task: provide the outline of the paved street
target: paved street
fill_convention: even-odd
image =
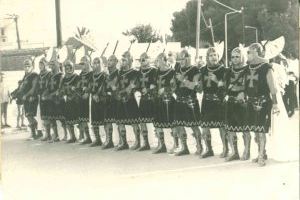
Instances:
[[[218,157],[221,151],[221,145],[218,133],[213,131],[214,150],[217,156],[206,159],[200,159],[194,155],[177,157],[166,154],[154,155],[149,151],[143,152],[136,152],[128,150],[120,152],[116,152],[112,150],[103,150],[77,144],[66,144],[62,142],[51,144],[38,141],[25,141],[29,134],[26,130],[20,131],[13,129],[6,129],[2,137],[2,189],[5,199],[104,199],[195,199],[199,199],[203,196],[207,199],[248,199],[277,200],[281,199],[290,200],[299,199],[298,187],[299,181],[298,171],[299,167],[298,160],[287,162],[280,162],[269,159],[266,167],[260,168],[249,161],[237,161],[228,163]],[[191,153],[195,151],[194,139],[190,135],[188,142]],[[252,157],[255,157],[257,149],[253,141],[252,148]],[[156,139],[151,135],[150,139],[152,148],[155,146]],[[133,142],[133,135],[129,127],[129,134],[130,146]],[[171,138],[167,135],[167,146],[171,147]],[[242,141],[239,137],[241,153],[242,151]]]

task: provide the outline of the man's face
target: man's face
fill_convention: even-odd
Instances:
[[[145,67],[149,66],[149,58],[145,57],[141,57],[140,59],[141,67]]]
[[[101,69],[100,60],[97,58],[93,60],[93,64],[92,67],[94,71],[97,69]]]
[[[68,74],[72,74],[73,72],[73,67],[69,64],[68,63],[65,67],[65,73]]]
[[[257,58],[258,56],[258,51],[257,53],[256,49],[252,48],[248,48],[250,49],[247,51],[248,59],[249,63],[250,62]]]
[[[188,60],[189,58],[185,56],[184,52],[183,54],[182,52],[179,56],[178,60],[182,68],[183,67],[188,66]]]
[[[115,57],[111,57],[108,59],[108,63],[106,64],[108,64],[108,68],[112,68],[116,66],[117,64],[117,59]]]
[[[56,61],[50,61],[49,64],[49,68],[53,71],[57,70],[59,67],[59,63]]]
[[[32,72],[31,71],[31,70],[33,66],[32,67],[32,62],[28,60],[27,59],[24,63],[24,69],[26,73]]]
[[[208,56],[208,61],[209,61],[211,65],[215,65],[218,64],[218,54],[215,52],[211,52]]]
[[[41,71],[45,70],[46,67],[44,62],[39,62],[39,70]]]
[[[175,57],[173,53],[169,52],[168,55],[167,59],[169,63],[174,63],[175,61]]]
[[[122,57],[121,62],[121,66],[123,69],[127,69],[128,68],[130,63],[129,64],[129,59],[125,57]]]
[[[87,71],[89,70],[89,62],[87,58],[86,57],[82,57],[84,58],[81,58],[79,65],[80,65],[82,70]]]
[[[233,52],[231,56],[231,61],[233,65],[240,65],[241,63],[242,62],[240,53],[236,52]]]

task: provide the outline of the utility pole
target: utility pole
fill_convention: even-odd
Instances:
[[[57,42],[57,46],[58,48],[62,46],[62,38],[61,25],[61,21],[60,6],[60,0],[55,0],[55,4],[56,18],[56,26]]]
[[[19,32],[18,24],[18,20],[19,16],[15,14],[8,14],[6,15],[10,17],[8,18],[3,18],[6,19],[13,19],[15,23],[16,33],[18,48],[19,49],[21,49],[21,42]]]
[[[200,40],[200,20],[201,12],[200,14],[201,10],[201,0],[198,0],[197,3],[197,17],[196,32],[196,58],[197,60],[199,54],[199,50],[200,44],[199,46]]]

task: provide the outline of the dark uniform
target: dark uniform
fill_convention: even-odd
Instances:
[[[135,88],[138,83],[138,76],[139,72],[133,69],[128,69],[130,70],[120,70],[119,73],[119,78],[118,97],[119,101],[118,112],[117,123],[129,125],[136,124],[139,122],[139,109],[136,100],[134,96]],[[135,87],[133,88],[130,87]]]
[[[225,83],[225,77],[226,71],[224,66],[219,65],[214,68],[210,68],[207,66],[200,68],[201,74],[201,79],[203,83],[203,98],[201,108],[201,116],[202,120],[201,127],[206,128],[220,128],[224,126],[224,117],[225,115],[224,110],[224,106],[223,102],[225,93],[225,87],[219,87],[219,82]]]
[[[245,90],[246,98],[248,103],[247,106],[247,118],[245,130],[254,132],[259,133],[267,133],[270,127],[271,119],[272,100],[271,100],[269,87],[267,81],[267,74],[269,70],[272,70],[271,65],[265,63],[262,64],[252,65],[248,66],[245,72],[245,83],[246,81]]]
[[[92,76],[92,72],[81,72],[79,75],[78,89],[80,94],[83,95],[83,94],[88,92],[89,83],[91,80]],[[89,122],[89,98],[84,99],[84,98],[81,97],[79,100],[79,106],[80,104],[79,111],[79,122],[85,122],[85,123]]]
[[[106,80],[106,84],[105,93],[107,97],[107,100],[105,104],[106,109],[105,112],[104,122],[107,123],[114,123],[117,121],[118,117],[118,110],[119,102],[117,99],[117,92],[119,80],[119,72],[120,71],[116,70],[115,71],[108,75]]]
[[[154,103],[155,93],[156,89],[152,88],[149,87],[152,86],[156,87],[157,81],[157,69],[150,67],[146,69],[141,69],[139,75],[139,81],[140,85],[139,88],[141,92],[141,97],[139,106],[140,114],[140,123],[152,123],[155,115]]]
[[[51,108],[49,106],[50,103],[49,100],[44,100],[40,97],[42,97],[42,95],[46,89],[47,83],[49,80],[51,73],[49,71],[45,70],[39,74],[39,81],[38,94],[40,98],[39,99],[40,107],[41,119],[43,120],[47,120],[49,116],[49,113]]]
[[[175,93],[177,97],[174,108],[174,121],[173,125],[176,126],[182,126],[186,127],[199,126],[201,121],[200,120],[200,110],[198,101],[196,95],[196,91],[197,90],[189,88],[186,84],[186,80],[190,83],[198,84],[200,80],[200,76],[199,71],[197,67],[191,66],[190,67],[180,68],[176,73],[176,89]]]

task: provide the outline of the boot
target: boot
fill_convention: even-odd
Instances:
[[[94,127],[93,130],[95,137],[95,141],[89,146],[92,147],[101,146],[102,144],[102,143],[99,131],[99,127]]]
[[[87,127],[85,127],[84,130],[86,137],[87,138],[80,143],[82,145],[88,144],[91,144],[92,142],[89,132],[89,128]]]
[[[229,161],[238,160],[240,159],[239,156],[237,144],[237,136],[235,135],[236,136],[231,135],[230,144],[232,150],[232,154],[224,160]]]
[[[244,146],[244,150],[243,155],[241,158],[241,160],[249,160],[250,158],[250,151],[251,141],[251,137],[250,133],[243,133]]]
[[[138,151],[143,151],[150,150],[150,147],[148,139],[148,132],[146,131],[144,131],[142,137],[143,135],[144,145],[139,148]]]
[[[45,137],[40,140],[42,141],[46,141],[51,140],[50,129],[50,125],[45,125],[46,133]]]
[[[110,128],[107,130],[106,128],[105,132],[106,136],[106,140],[103,146],[102,145],[102,149],[106,149],[113,148],[114,146],[112,138],[112,134],[113,130],[114,129]]]
[[[52,123],[53,132],[54,132],[52,139],[50,142],[52,143],[55,142],[59,142],[60,140],[59,139],[57,127],[56,122],[54,123]]]
[[[84,140],[84,132],[82,128],[80,127],[78,127],[79,131],[79,136],[78,141],[80,141]]]
[[[268,158],[267,153],[266,155],[266,150],[264,150],[264,153],[262,157],[263,160],[267,160]],[[258,157],[252,160],[253,163],[258,163],[259,159],[259,155]]]
[[[136,130],[134,130],[135,139],[135,143],[134,144],[130,149],[132,150],[136,150],[140,148],[140,130],[138,129]]]
[[[73,125],[69,125],[68,128],[70,135],[70,139],[65,142],[68,143],[75,143],[76,142],[76,138],[75,134],[74,127]]]
[[[164,153],[167,152],[166,146],[164,140],[164,134],[165,133],[162,132],[158,133],[158,147],[153,151],[153,155],[154,154]]]
[[[195,134],[193,134],[195,138],[196,142],[196,149],[197,149],[195,153],[195,155],[201,155],[203,150],[201,140],[201,135]]]
[[[223,152],[221,153],[219,157],[222,158],[223,158],[227,157],[228,153],[228,143],[227,132],[226,135],[221,136],[223,147]]]
[[[188,155],[190,153],[188,148],[186,140],[187,140],[187,138],[186,133],[180,133],[180,134],[181,150],[175,153],[175,157],[176,156]]]
[[[36,130],[35,125],[30,125],[31,135],[27,140],[33,140],[37,139],[36,136]]]
[[[209,135],[205,135],[204,140],[206,147],[206,152],[203,152],[205,153],[201,155],[201,158],[205,158],[209,157],[214,156],[214,154],[211,143],[211,136]]]
[[[43,137],[43,135],[42,130],[37,130],[36,139],[38,139],[42,137]]]
[[[115,150],[117,151],[129,149],[129,146],[127,142],[126,135],[126,131],[121,131],[120,138],[121,144],[117,146]]]
[[[171,150],[167,153],[171,154],[174,154],[176,149],[180,146],[179,145],[178,136],[173,132],[171,132],[171,134],[173,137],[173,145],[172,149],[169,149]]]

